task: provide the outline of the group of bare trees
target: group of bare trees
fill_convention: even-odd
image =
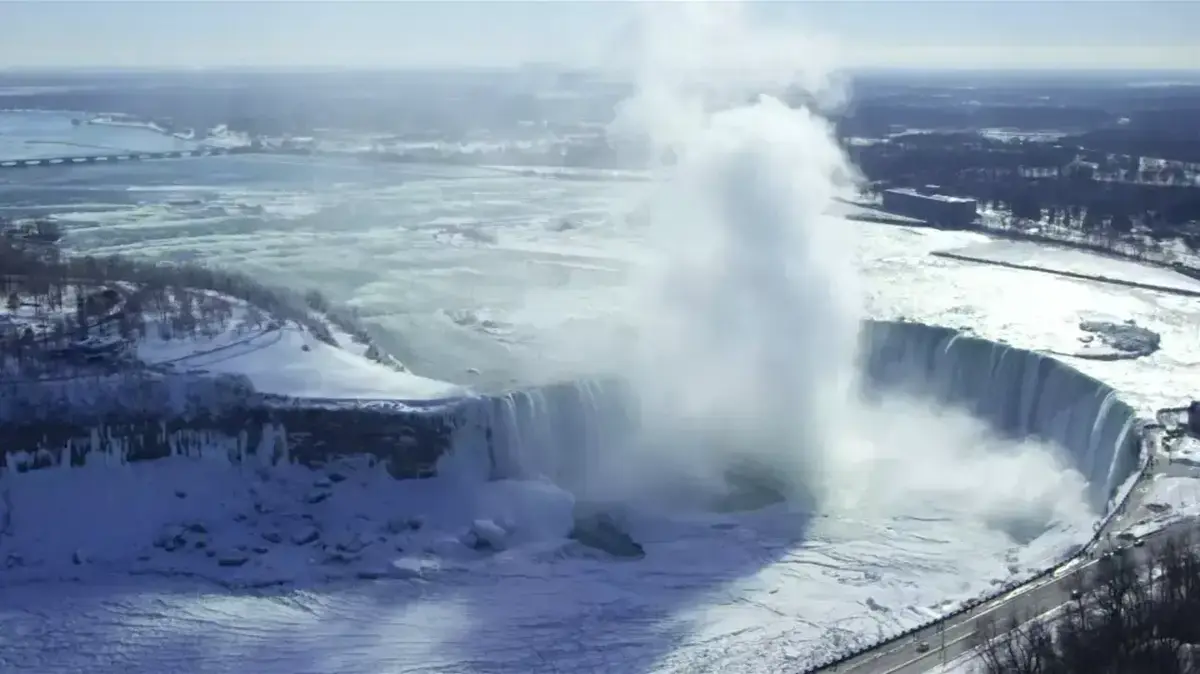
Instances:
[[[226,297],[243,300],[250,305],[243,312],[244,323],[264,328],[277,321],[290,321],[302,325],[321,341],[337,346],[326,321],[348,332],[356,341],[371,344],[369,335],[352,310],[335,310],[317,290],[303,294],[266,286],[241,273],[188,263],[157,263],[120,257],[66,257],[54,245],[34,245],[0,238],[0,286],[11,314],[24,307],[41,329],[36,333],[27,325],[18,324],[0,340],[0,357],[20,362],[23,376],[47,367],[42,357],[47,350],[60,349],[72,341],[109,330],[129,341],[146,335],[147,319],[155,320],[160,339],[177,339],[197,335],[213,337],[228,329],[235,311]],[[105,289],[120,290],[121,310],[104,319],[85,309],[83,300]],[[70,305],[72,296],[79,305]]]
[[[979,665],[985,674],[1191,674],[1200,671],[1200,577],[1200,554],[1189,537],[1176,537],[1137,561],[1128,551],[1102,559],[1087,579],[1077,582],[1071,600],[1053,617],[1012,616],[1007,620],[980,624]]]

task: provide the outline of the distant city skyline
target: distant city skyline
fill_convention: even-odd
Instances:
[[[287,68],[316,67],[367,68],[512,67],[533,62],[586,68],[604,63],[622,49],[621,35],[636,18],[637,2],[504,1],[378,2],[327,0],[321,2],[156,0],[152,2],[117,2],[102,0],[39,0],[0,4],[0,68]],[[749,2],[751,14],[777,28],[783,27],[837,46],[835,65],[841,68],[1200,70],[1200,51],[1195,48],[1194,27],[1200,25],[1200,2],[1148,0],[1072,1],[845,0],[820,2]]]

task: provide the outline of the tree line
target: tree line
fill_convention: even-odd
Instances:
[[[1101,559],[1088,578],[1075,582],[1071,598],[1054,617],[1012,616],[1006,619],[981,622],[977,630],[977,661],[984,674],[1193,674],[1200,671],[1200,556],[1191,537],[1180,534],[1149,552],[1140,563],[1128,550]]]

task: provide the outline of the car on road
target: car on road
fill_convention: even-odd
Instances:
[[[922,641],[916,647],[916,651],[919,653],[926,653],[930,650],[930,646],[928,642]]]
[[[1145,539],[1140,538],[1134,541],[1133,546],[1135,547],[1144,547],[1145,543]]]
[[[1070,594],[1071,600],[1078,601],[1082,596],[1081,590],[1077,589],[1073,589]]]

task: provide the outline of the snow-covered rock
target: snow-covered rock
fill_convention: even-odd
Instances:
[[[480,550],[492,550],[497,551],[504,550],[507,546],[508,532],[492,520],[480,519],[473,521],[464,539],[464,544],[472,548]]]
[[[316,527],[310,526],[306,526],[301,528],[291,535],[291,542],[297,545],[307,545],[314,542],[320,538],[320,532]]]
[[[501,480],[485,484],[480,491],[477,502],[477,512],[479,516],[495,523],[505,531],[505,540],[515,544],[539,540],[565,538],[573,528],[575,500],[573,495],[550,482],[538,480]]]

